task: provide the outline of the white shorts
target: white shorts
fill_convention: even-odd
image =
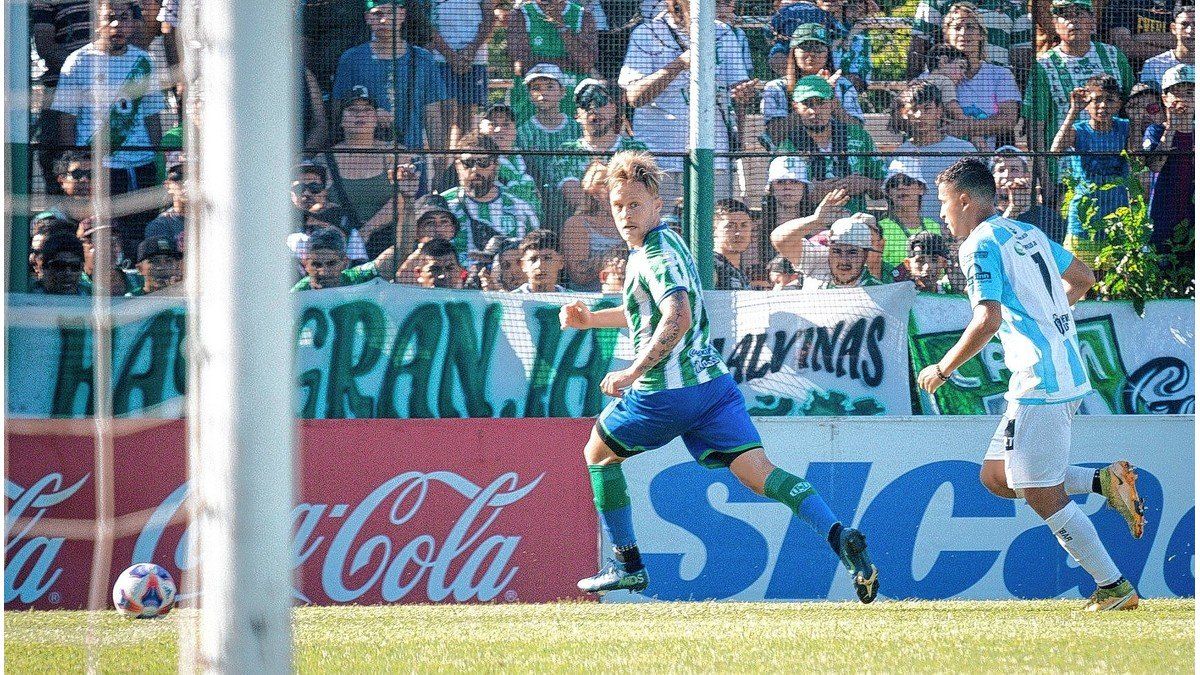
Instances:
[[[1050,487],[1064,483],[1070,454],[1072,419],[1081,404],[1079,400],[1062,403],[1033,405],[1010,402],[985,455],[985,460],[1004,460],[1007,485],[1015,489]]]

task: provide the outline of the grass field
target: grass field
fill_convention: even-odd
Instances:
[[[1194,661],[1194,600],[1150,600],[1137,611],[1086,615],[1076,601],[980,602],[883,602],[870,606],[845,603],[661,603],[630,605],[587,604],[301,608],[295,612],[296,665],[301,672],[559,671],[632,672],[689,671],[852,671],[1191,672]],[[82,671],[85,661],[86,612],[5,612],[5,667],[9,673]],[[178,614],[158,621],[127,621],[110,611],[97,616],[99,667],[102,672],[176,672]]]

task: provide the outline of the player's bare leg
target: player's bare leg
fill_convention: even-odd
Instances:
[[[648,575],[641,560],[633,530],[631,506],[627,487],[621,466],[622,459],[602,439],[594,426],[584,451],[595,503],[600,519],[601,525],[613,546],[614,557],[594,576],[580,580],[577,584],[581,591],[602,594],[615,590],[643,591],[648,585]]]
[[[842,526],[823,499],[807,481],[775,466],[767,457],[763,449],[758,447],[740,454],[728,465],[732,473],[748,488],[757,494],[764,495],[786,505],[819,534],[825,535],[830,546],[843,563],[852,577],[857,595],[862,602],[871,603],[878,593],[878,570],[872,563],[866,551],[866,540],[862,533],[855,529]]]
[[[1123,577],[1105,549],[1093,524],[1080,507],[1069,499],[1062,485],[1046,487],[1027,487],[1022,489],[1023,498],[1047,524],[1061,545],[1096,581],[1097,589],[1084,608],[1089,611],[1135,609],[1138,605],[1138,596],[1131,583]]]
[[[1068,466],[1064,490],[1067,495],[1096,493],[1104,496],[1108,504],[1124,518],[1134,538],[1141,538],[1144,527],[1144,504],[1136,488],[1137,474],[1135,469],[1129,462],[1122,460],[1100,469],[1077,466]],[[1008,487],[1003,460],[985,460],[980,471],[980,481],[993,495],[1008,499],[1023,499],[1021,491]]]

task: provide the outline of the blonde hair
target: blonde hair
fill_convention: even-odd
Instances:
[[[614,155],[607,166],[608,175],[606,183],[611,191],[620,185],[631,181],[639,183],[654,195],[658,195],[663,173],[652,155],[644,151],[622,151]]]
[[[946,11],[942,21],[942,30],[943,36],[947,33],[950,25],[958,15],[975,25],[980,35],[980,39],[977,57],[980,62],[986,61],[988,38],[987,27],[977,6],[970,2],[955,2]]]

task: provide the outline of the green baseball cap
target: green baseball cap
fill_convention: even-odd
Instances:
[[[792,94],[792,101],[796,103],[800,103],[812,98],[820,98],[825,100],[829,100],[833,98],[833,92],[832,87],[826,79],[817,75],[809,75],[798,80]]]
[[[793,32],[790,39],[790,47],[797,47],[806,42],[818,42],[827,46],[829,45],[829,38],[826,30],[822,25],[814,23],[806,23],[798,26]]]
[[[1065,10],[1074,7],[1082,7],[1090,12],[1094,12],[1093,4],[1091,0],[1052,0],[1051,8],[1053,13]]]

